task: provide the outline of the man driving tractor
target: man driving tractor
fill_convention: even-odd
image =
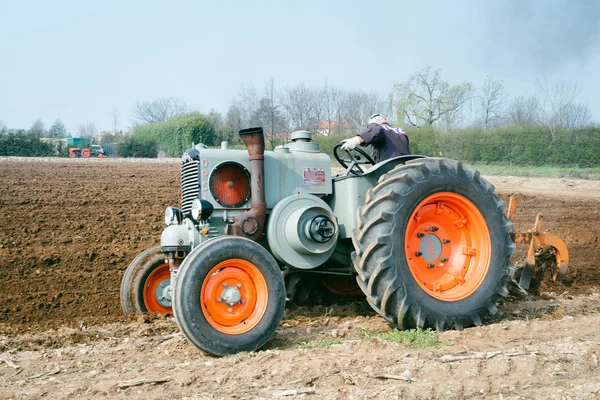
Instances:
[[[377,112],[369,118],[367,129],[363,132],[352,138],[343,140],[342,150],[352,150],[360,144],[361,146],[372,145],[373,151],[373,157],[376,163],[395,157],[410,154],[409,147],[409,139],[405,132],[400,128],[390,125],[387,119]]]

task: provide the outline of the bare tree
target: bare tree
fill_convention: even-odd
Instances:
[[[279,96],[276,90],[273,78],[271,77],[265,84],[265,86],[259,106],[255,113],[254,118],[265,130],[266,138],[272,149],[275,147],[278,137],[280,139],[288,139],[287,134],[287,126],[280,103]],[[281,136],[282,132],[285,136]]]
[[[545,79],[543,82],[539,81],[536,82],[541,99],[540,110],[540,122],[549,132],[554,139],[557,129],[587,124],[591,117],[589,108],[577,101],[580,96],[580,90],[576,85],[572,85],[560,80],[556,80],[553,85],[549,85]]]
[[[326,82],[321,92],[321,107],[324,125],[320,128],[328,134],[336,133],[340,133],[342,125],[339,113],[340,98],[342,97],[342,91],[334,86],[331,85]]]
[[[5,121],[0,120],[0,134],[3,134],[7,132],[8,130],[8,129],[5,123],[3,122]]]
[[[504,104],[506,99],[503,82],[499,80],[493,80],[488,74],[480,91],[479,100],[479,118],[482,125],[485,129],[496,126],[501,123],[504,117]]]
[[[120,120],[120,114],[119,110],[115,107],[111,109],[111,120],[112,122],[113,134],[118,134],[118,127]]]
[[[169,120],[186,112],[187,106],[183,100],[176,98],[163,98],[148,102],[137,102],[132,109],[133,117],[137,122],[144,123],[151,123]]]
[[[240,113],[243,127],[248,127],[257,125],[258,123],[254,118],[260,102],[260,99],[257,91],[253,84],[243,84],[238,88],[237,97],[234,103],[237,107]]]
[[[317,131],[322,111],[322,106],[320,103],[320,90],[308,87],[302,83],[294,87],[286,87],[283,91],[282,100],[282,104],[290,121],[292,130],[302,129]]]
[[[506,118],[508,123],[514,125],[536,125],[539,121],[539,101],[538,96],[532,95],[530,96],[521,96],[514,98],[512,102],[508,106],[506,112]]]
[[[98,130],[94,122],[88,121],[90,122],[79,124],[77,127],[75,131],[78,135],[79,137],[86,138],[94,138],[98,136]]]
[[[563,112],[561,116],[559,125],[564,128],[573,128],[581,126],[589,125],[591,121],[591,110],[587,104],[570,104],[564,108]]]
[[[385,108],[386,101],[382,95],[375,91],[369,92],[358,90],[353,90],[345,93],[343,101],[341,104],[342,114],[342,120],[346,122],[350,131],[354,133],[358,133],[365,128],[368,122],[368,117],[377,112],[382,112]]]
[[[456,120],[460,118],[464,104],[471,98],[472,90],[472,85],[468,82],[452,86],[441,78],[440,70],[432,71],[431,67],[427,67],[413,75],[405,82],[394,85],[391,96],[391,102],[395,109],[398,124],[404,122],[414,126],[430,126],[442,118],[449,120]]]

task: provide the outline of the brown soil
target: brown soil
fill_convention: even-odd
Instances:
[[[570,250],[570,270],[566,283],[552,283],[547,270],[538,295],[513,295],[501,302],[499,315],[489,319],[487,326],[442,334],[438,340],[448,342],[444,347],[420,349],[367,336],[362,329],[388,331],[387,325],[362,300],[311,308],[290,306],[280,329],[265,351],[217,359],[204,356],[181,337],[171,317],[129,319],[122,317],[118,294],[121,275],[136,254],[159,241],[164,207],[178,201],[178,163],[122,163],[112,159],[93,163],[74,160],[62,162],[22,162],[0,161],[0,286],[0,398],[94,398],[106,396],[121,398],[276,398],[284,389],[313,388],[317,398],[594,398],[600,394],[600,333],[600,308],[598,260],[600,253],[600,185],[560,179],[540,181],[533,178],[490,177],[502,197],[519,194],[515,228],[521,232],[530,229],[539,211],[545,218],[543,230],[561,236]],[[136,378],[168,380],[162,383],[127,386]],[[521,244],[513,262],[522,264],[527,248]],[[441,359],[444,355],[476,357],[446,363]],[[404,374],[414,382],[374,376]],[[303,398],[311,395],[296,394],[286,398]]]

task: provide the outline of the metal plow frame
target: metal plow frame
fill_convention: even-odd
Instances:
[[[555,250],[556,264],[556,268],[552,276],[552,280],[555,281],[557,276],[564,277],[568,269],[569,259],[569,254],[566,245],[562,239],[555,235],[540,232],[542,227],[543,219],[542,214],[538,214],[534,223],[534,227],[525,233],[515,232],[511,234],[512,238],[515,243],[528,243],[529,245],[527,260],[520,277],[519,286],[525,289],[529,288],[535,265],[535,255],[536,251],[541,245],[550,246]],[[511,195],[506,213],[507,217],[514,223],[514,219],[517,202],[516,196]]]

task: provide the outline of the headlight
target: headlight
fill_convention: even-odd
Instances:
[[[181,210],[175,207],[167,207],[165,211],[165,224],[168,226],[176,223],[179,224],[182,222],[182,214]]]
[[[192,202],[191,209],[191,214],[193,219],[197,221],[204,221],[209,218],[213,211],[213,207],[211,203],[206,200],[200,199],[196,199]]]

